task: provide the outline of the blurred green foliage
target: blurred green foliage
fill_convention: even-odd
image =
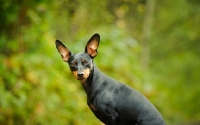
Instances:
[[[148,70],[145,70],[140,63],[142,46],[140,42],[142,35],[142,29],[146,8],[146,4],[145,0],[100,0],[102,1],[92,0],[83,1],[79,0],[62,0],[58,1],[48,0],[27,1],[25,0],[1,0],[0,5],[0,83],[0,124],[5,125],[30,125],[34,124],[43,125],[47,124],[56,125],[61,125],[65,124],[70,125],[100,124],[99,120],[94,116],[87,106],[86,101],[86,96],[79,82],[72,76],[67,64],[63,62],[55,47],[54,42],[57,38],[62,41],[75,53],[83,51],[87,40],[96,32],[101,35],[101,43],[98,51],[99,53],[95,60],[96,65],[104,72],[108,75],[130,85],[144,94],[160,111],[168,124],[200,124],[200,102],[199,98],[200,92],[200,29],[199,21],[200,19],[200,1],[196,0],[177,0],[176,2],[172,0],[164,1],[156,1],[153,19],[152,33],[150,37],[149,45],[150,53],[150,62]]]

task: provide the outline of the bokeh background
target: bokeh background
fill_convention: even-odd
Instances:
[[[53,0],[1,0],[0,3],[0,125],[7,125],[101,125],[100,121],[94,116],[87,106],[86,101],[86,95],[82,88],[81,84],[72,76],[67,63],[63,62],[55,47],[55,40],[59,39],[74,53],[83,51],[87,41],[95,33],[101,34],[101,42],[98,51],[99,53],[95,60],[96,65],[106,74],[114,78],[135,88],[145,95],[158,109],[162,114],[168,125],[200,125],[200,23],[200,0],[167,0],[163,1],[155,0]]]

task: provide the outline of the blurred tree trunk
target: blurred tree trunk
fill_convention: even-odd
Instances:
[[[150,51],[149,42],[151,33],[152,25],[153,18],[155,6],[155,0],[146,0],[146,10],[143,24],[143,28],[141,42],[142,49],[141,56],[141,64],[143,68],[145,71],[148,70],[150,59]]]

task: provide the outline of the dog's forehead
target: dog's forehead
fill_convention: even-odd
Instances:
[[[87,53],[83,52],[75,54],[74,54],[70,57],[69,62],[75,60],[79,61],[78,60],[86,59],[90,59],[90,57]]]

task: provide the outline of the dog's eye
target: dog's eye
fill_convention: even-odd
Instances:
[[[71,62],[70,65],[72,66],[76,66],[77,65],[77,61],[75,60]]]
[[[85,60],[82,60],[82,64],[85,65],[87,65],[89,62]]]
[[[70,66],[74,66],[73,67],[77,65],[73,63],[71,63]]]

